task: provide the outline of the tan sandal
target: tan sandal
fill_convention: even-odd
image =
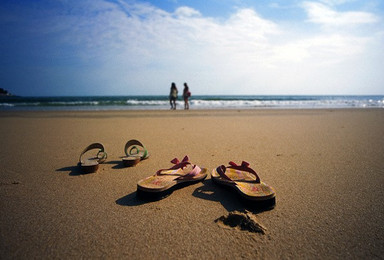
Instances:
[[[126,143],[124,150],[126,155],[127,156],[122,158],[122,159],[124,166],[129,167],[137,165],[140,161],[149,158],[149,154],[147,150],[143,144],[140,141],[136,140],[131,140]]]
[[[79,164],[81,168],[84,173],[92,173],[97,171],[99,167],[99,164],[103,163],[107,158],[107,154],[104,149],[104,146],[100,143],[93,143],[84,149],[81,154],[79,160]],[[98,149],[98,154],[97,152],[96,156],[85,159],[82,158],[87,152],[94,149]]]

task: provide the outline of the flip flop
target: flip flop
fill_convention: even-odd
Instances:
[[[248,200],[253,201],[264,201],[272,199],[275,197],[275,190],[270,186],[263,182],[261,182],[259,177],[255,171],[249,167],[249,163],[243,161],[241,165],[238,165],[232,161],[228,163],[231,165],[226,167],[222,165],[213,170],[211,176],[212,181],[216,183],[228,186],[235,189],[242,197]]]
[[[145,147],[140,141],[136,140],[131,140],[126,143],[124,150],[126,155],[127,156],[122,158],[123,164],[128,167],[134,166],[140,162],[141,160],[145,160],[149,157],[149,153]]]
[[[192,184],[204,180],[207,176],[207,169],[202,167],[202,169],[198,166],[190,163],[188,156],[185,156],[181,163],[176,157],[170,162],[176,165],[170,168],[158,170],[154,175],[150,176],[139,181],[137,185],[137,193],[139,196],[150,197],[160,197],[168,194],[173,191],[177,187]]]
[[[84,173],[92,173],[97,171],[99,167],[99,164],[104,162],[107,158],[107,154],[104,150],[104,146],[100,143],[93,143],[84,149],[81,154],[79,160],[79,164],[81,168]],[[97,152],[96,156],[85,159],[82,158],[87,152],[94,149],[98,149],[98,154]]]

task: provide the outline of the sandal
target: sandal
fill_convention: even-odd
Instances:
[[[122,158],[123,164],[128,167],[134,166],[140,162],[142,160],[148,159],[149,155],[149,154],[147,150],[141,142],[137,140],[131,140],[126,143],[124,150],[126,155],[127,156]]]
[[[92,173],[97,171],[99,167],[99,164],[103,163],[107,158],[107,154],[104,150],[104,146],[100,143],[93,143],[84,149],[80,156],[79,160],[79,164],[81,168],[84,173]],[[85,159],[82,158],[87,151],[97,149],[99,150],[95,157],[92,157]]]
[[[232,161],[228,163],[231,165],[226,167],[222,165],[213,170],[211,176],[212,181],[218,184],[226,185],[231,187],[235,189],[241,196],[248,200],[255,201],[263,201],[275,198],[275,190],[270,186],[263,182],[261,182],[259,177],[255,171],[249,167],[249,163],[243,161],[241,165],[238,165]]]
[[[168,169],[163,169],[159,170],[153,175],[143,179],[138,182],[137,187],[137,193],[139,196],[146,195],[158,197],[170,193],[177,186],[192,184],[201,181],[205,179],[207,175],[207,169],[202,167],[202,169],[198,166],[190,163],[187,155],[181,162],[176,158],[170,162],[176,165]]]

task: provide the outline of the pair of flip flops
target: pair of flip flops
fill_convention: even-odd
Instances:
[[[160,197],[172,191],[177,186],[190,184],[204,180],[207,176],[207,169],[205,168],[201,169],[200,167],[189,162],[188,156],[185,156],[181,162],[176,158],[170,162],[176,165],[168,169],[159,170],[153,175],[139,181],[137,185],[137,193],[139,196],[152,197]],[[266,201],[275,198],[275,192],[273,188],[260,180],[260,178],[254,170],[249,167],[249,163],[243,161],[240,166],[233,162],[229,162],[229,166],[222,165],[213,170],[211,176],[212,182],[222,185],[228,186],[236,190],[241,196],[250,201]]]
[[[81,168],[84,173],[92,173],[97,171],[99,167],[99,164],[103,163],[107,158],[107,154],[104,147],[102,143],[93,143],[85,148],[80,155],[79,164]],[[148,159],[149,155],[147,150],[141,142],[137,140],[131,140],[126,143],[124,150],[126,155],[127,156],[122,158],[123,164],[128,167],[134,166],[142,160]],[[86,158],[82,158],[92,150],[98,150],[97,154],[94,156]]]

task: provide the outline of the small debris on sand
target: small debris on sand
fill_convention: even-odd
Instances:
[[[256,216],[257,215],[252,214],[251,212],[247,211],[245,213],[237,211],[229,212],[230,213],[226,216],[222,216],[214,221],[219,224],[222,227],[227,228],[229,227],[239,229],[243,231],[248,231],[254,233],[258,233],[265,234],[265,233],[267,229],[261,224],[259,222]]]
[[[11,182],[0,182],[0,185],[16,185],[21,183],[17,181],[13,181]]]

